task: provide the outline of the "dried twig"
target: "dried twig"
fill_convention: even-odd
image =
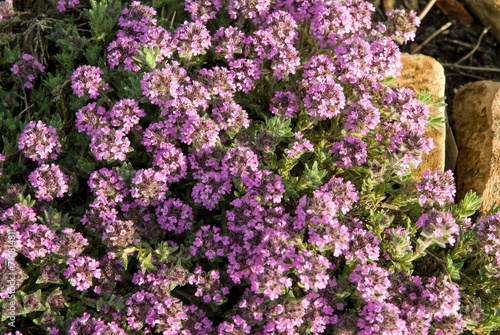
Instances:
[[[449,63],[443,63],[441,64],[445,67],[467,70],[480,71],[496,72],[500,72],[500,69],[498,68],[481,67],[467,66]]]
[[[466,55],[456,62],[455,63],[455,64],[459,64],[470,57],[477,51],[484,36],[488,31],[491,28],[489,27],[485,27],[483,31],[479,37],[478,41],[472,50]]]
[[[465,47],[466,48],[471,49],[475,46],[469,43],[458,40],[448,38],[444,38],[444,41],[450,43]],[[488,50],[487,49],[483,47],[479,47],[477,51],[484,52],[488,52]]]
[[[463,76],[473,78],[479,80],[486,80],[484,77],[476,75],[464,73],[464,72],[457,70],[456,69],[457,73],[450,73],[446,74],[446,77],[459,76]]]
[[[422,49],[422,47],[429,43],[429,42],[441,33],[447,29],[452,25],[452,22],[448,22],[432,34],[414,50],[411,52],[412,54],[416,53]]]
[[[420,21],[424,20],[423,19],[427,14],[436,2],[438,0],[431,0],[421,12],[418,17],[419,17]]]

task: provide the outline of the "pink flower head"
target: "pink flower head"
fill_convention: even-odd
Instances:
[[[32,121],[27,124],[19,138],[18,144],[19,150],[23,151],[24,155],[36,162],[43,163],[49,159],[57,159],[58,153],[62,153],[61,145],[58,138],[56,129],[50,126],[47,126],[40,121],[36,122]]]
[[[37,78],[38,74],[44,72],[45,68],[42,64],[35,59],[33,55],[27,54],[23,54],[22,59],[18,62],[14,64],[11,70],[20,81],[24,82],[24,86],[29,89],[33,87],[32,82]]]
[[[35,196],[40,200],[50,201],[54,199],[54,197],[62,197],[68,190],[68,185],[67,183],[69,179],[60,169],[56,164],[43,164],[36,169],[27,177],[31,184],[36,190]]]
[[[105,73],[100,69],[100,68],[88,65],[82,65],[77,68],[73,73],[71,78],[72,80],[72,85],[73,93],[79,97],[88,96],[93,99],[97,98],[99,95],[99,91],[107,90],[110,86],[102,81],[101,75]]]

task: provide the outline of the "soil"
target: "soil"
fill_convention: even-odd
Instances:
[[[477,45],[480,40],[479,47],[475,53],[459,64],[476,68],[483,67],[495,67],[500,69],[500,42],[495,39],[493,34],[489,31],[479,40],[485,26],[461,0],[442,0],[437,3],[455,3],[455,7],[463,6],[461,14],[454,14],[446,16],[436,3],[423,19],[417,31],[415,41],[401,47],[402,51],[410,53],[420,46],[419,53],[433,57],[442,64],[451,64],[455,63],[464,57]],[[445,66],[446,84],[446,92],[447,113],[451,127],[454,131],[454,120],[450,118],[454,95],[459,88],[470,82],[482,80],[500,81],[500,72],[492,72],[488,71],[455,69],[450,66]],[[378,16],[386,11],[385,7],[392,6],[397,9],[416,10],[419,14],[431,0],[371,0],[377,8]],[[430,36],[448,22],[452,23],[450,27],[424,45],[421,44]],[[465,22],[470,14],[472,23]]]

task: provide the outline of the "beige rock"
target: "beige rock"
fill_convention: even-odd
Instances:
[[[457,145],[459,151],[456,170],[457,201],[461,200],[470,189],[474,191],[482,198],[481,213],[488,212],[495,201],[500,205],[500,82],[486,81],[479,81],[467,84],[458,91],[453,102],[453,115],[455,122]]]
[[[401,74],[395,84],[399,87],[408,87],[414,90],[416,96],[423,91],[433,94],[436,99],[444,96],[445,88],[445,78],[444,69],[441,64],[431,57],[419,54],[412,55],[406,54],[402,54],[403,69]],[[443,171],[445,164],[445,152],[446,128],[444,125],[437,130],[427,128],[426,135],[432,137],[434,142],[435,147],[428,155],[424,153],[423,161],[414,172],[416,177],[419,179],[424,171],[438,169]],[[430,113],[432,115],[438,114],[439,117],[445,117],[445,107],[431,108]]]
[[[481,21],[485,26],[491,26],[491,31],[497,40],[500,41],[500,0],[465,0],[466,5]]]

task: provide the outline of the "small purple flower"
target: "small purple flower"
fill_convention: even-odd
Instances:
[[[13,0],[5,0],[7,1],[2,1],[0,4],[0,21],[6,21],[11,19],[14,17],[15,13],[13,6]]]
[[[106,160],[108,159],[124,161],[129,150],[130,142],[123,130],[116,130],[107,126],[98,129],[92,134],[91,141],[89,146],[92,150],[97,160]]]
[[[183,154],[182,150],[174,146],[173,144],[168,143],[163,145],[161,149],[157,149],[154,155],[152,165],[160,168],[165,177],[167,182],[177,182],[186,177],[188,168],[186,156]]]
[[[68,267],[64,273],[65,278],[69,281],[71,285],[80,291],[84,291],[89,289],[93,285],[92,280],[94,277],[98,279],[101,277],[101,271],[99,268],[99,262],[92,258],[87,256],[79,256],[75,258],[71,258],[67,260]]]
[[[170,103],[183,93],[183,84],[188,81],[185,69],[181,67],[180,63],[176,61],[172,61],[171,64],[167,64],[160,70],[156,69],[152,72],[144,74],[144,75],[141,81],[141,87],[145,96],[153,103],[161,107],[164,106],[168,106]]]
[[[337,142],[332,146],[331,150],[337,158],[341,158],[341,161],[336,161],[337,165],[344,169],[348,169],[356,165],[357,166],[362,164],[366,162],[367,156],[367,149],[366,151],[367,144],[358,137],[349,135],[346,135],[343,141]]]
[[[269,109],[273,114],[282,116],[286,119],[291,119],[297,115],[299,109],[299,105],[297,101],[297,96],[291,92],[287,92],[277,91],[274,96],[271,100],[272,103]]]
[[[304,99],[303,98],[304,105],[308,110],[309,115],[313,118],[319,117],[324,120],[333,118],[339,115],[341,110],[345,107],[345,96],[342,87],[336,82],[337,70],[332,59],[324,55],[313,56],[304,66],[302,85],[306,92]]]
[[[421,234],[425,237],[432,239],[438,243],[443,244],[448,243],[453,246],[460,231],[459,227],[456,223],[454,218],[452,214],[447,212],[439,211],[433,208],[430,212],[421,216],[416,223],[417,226],[422,227],[422,231]]]
[[[89,135],[92,136],[98,129],[107,125],[108,121],[106,116],[106,112],[105,108],[101,106],[97,106],[95,102],[88,104],[80,109],[76,113],[76,118],[75,125],[79,133],[80,132],[85,132]]]
[[[229,66],[230,70],[234,73],[233,81],[236,86],[237,90],[241,91],[245,93],[249,93],[253,88],[255,86],[255,82],[260,79],[261,71],[258,65],[262,62],[257,59],[240,58],[229,62]]]
[[[57,7],[59,12],[64,12],[66,9],[66,5],[73,7],[79,4],[79,0],[58,0],[58,5]]]
[[[176,198],[170,198],[161,205],[157,207],[156,212],[157,220],[162,229],[169,231],[173,231],[177,234],[181,234],[185,231],[191,230],[192,222],[194,218],[192,208],[188,205],[183,203],[180,199]]]
[[[92,318],[90,319],[91,315],[85,312],[82,317],[76,319],[72,322],[68,331],[70,335],[78,335],[87,333],[92,334],[105,334],[122,335],[126,335],[126,333],[115,321],[107,322],[100,319]]]
[[[131,181],[131,196],[139,200],[140,204],[144,206],[151,204],[155,205],[166,199],[166,193],[168,190],[166,173],[162,171],[159,172],[152,169],[139,169]]]
[[[19,150],[23,150],[24,155],[36,162],[43,163],[49,159],[57,159],[58,154],[62,152],[61,145],[58,138],[56,129],[50,126],[46,126],[43,122],[39,121],[36,123],[32,121],[27,124],[19,138]]]
[[[67,227],[60,231],[64,234],[60,238],[60,247],[59,254],[61,255],[68,256],[73,258],[78,256],[83,250],[83,247],[89,245],[88,241],[81,233],[77,232],[72,228]]]
[[[353,272],[348,276],[352,283],[357,283],[357,290],[361,293],[361,297],[367,302],[378,301],[384,301],[389,295],[388,288],[392,285],[388,277],[390,272],[376,265],[368,264],[362,265],[358,264]]]
[[[210,119],[206,118],[201,118],[190,118],[181,126],[179,140],[183,143],[190,145],[192,144],[197,150],[204,147],[215,147],[219,138],[219,133],[220,129],[218,125]]]
[[[36,212],[31,208],[18,203],[4,211],[0,216],[0,220],[4,223],[5,227],[9,226],[15,229],[24,229],[33,222],[36,222],[37,218]]]
[[[156,26],[157,21],[155,17],[157,14],[156,10],[153,7],[142,5],[140,1],[133,1],[129,6],[123,9],[122,14],[118,20],[118,25],[123,28],[128,28],[132,31],[136,32],[140,32],[147,31],[147,28],[151,26]]]
[[[235,77],[235,72],[225,67],[216,66],[211,69],[202,68],[199,72],[200,80],[205,82],[212,96],[219,96],[223,98],[229,99],[233,96],[237,89],[234,79]]]
[[[388,20],[385,24],[386,28],[384,35],[388,36],[398,43],[403,44],[409,41],[413,41],[415,37],[416,30],[420,25],[420,20],[416,12],[410,11],[409,13],[404,10],[395,9],[386,13]]]
[[[77,95],[80,98],[84,96],[88,96],[93,99],[97,98],[99,95],[99,91],[107,90],[110,86],[102,81],[101,75],[105,73],[100,69],[100,68],[88,65],[82,65],[77,68],[73,73],[71,78],[72,80],[72,85],[73,93]]]
[[[205,174],[201,177],[201,181],[199,182],[193,187],[191,195],[195,203],[199,203],[209,210],[213,210],[217,205],[222,196],[223,196],[231,191],[232,185],[230,177],[228,173],[224,171],[220,172],[211,171]]]
[[[175,45],[180,56],[189,59],[193,56],[204,54],[211,46],[211,38],[210,33],[206,27],[201,21],[191,22],[185,21],[174,33],[173,44]]]
[[[314,147],[308,139],[303,139],[303,135],[300,131],[296,133],[294,133],[296,141],[292,143],[291,147],[287,152],[287,156],[297,158],[301,155],[307,151],[312,152],[314,152]]]
[[[32,261],[38,258],[44,257],[49,254],[60,251],[60,240],[54,232],[44,225],[38,224],[30,224],[24,232],[20,234],[21,253],[23,254]]]
[[[423,173],[421,181],[416,187],[420,194],[419,200],[424,206],[431,205],[431,206],[436,202],[442,206],[447,202],[454,203],[454,199],[456,191],[455,182],[453,176],[453,172],[450,170],[443,172],[439,170],[434,170],[434,172],[426,171]]]
[[[225,130],[229,129],[237,133],[241,128],[248,128],[250,124],[250,120],[248,118],[248,113],[242,109],[242,107],[238,104],[231,98],[225,98],[227,99],[222,99],[213,107],[212,112],[216,119],[221,129]]]
[[[143,138],[141,144],[145,146],[147,152],[150,152],[158,150],[164,149],[175,140],[177,139],[177,127],[174,126],[165,121],[161,121],[150,124],[143,134]]]
[[[223,171],[227,171],[231,176],[240,176],[244,178],[257,171],[259,166],[259,161],[257,156],[250,148],[246,147],[238,146],[240,147],[231,148],[226,154],[222,160],[222,165]]]
[[[125,182],[121,178],[118,172],[105,168],[99,170],[92,173],[87,183],[92,192],[100,203],[115,207],[117,203],[122,203],[128,192],[125,186]]]
[[[201,1],[187,0],[184,2],[185,10],[191,14],[191,19],[194,21],[200,21],[206,23],[207,21],[216,17],[218,11],[222,8],[222,4],[220,0],[209,0]]]
[[[29,54],[23,54],[22,59],[18,62],[14,64],[11,70],[21,82],[24,82],[24,87],[28,89],[32,88],[33,86],[32,82],[36,79],[39,73],[44,73],[45,67],[39,62],[33,56]]]
[[[212,45],[215,49],[216,52],[222,54],[227,61],[231,61],[234,60],[234,53],[242,53],[245,38],[245,34],[241,30],[236,27],[231,26],[226,28],[222,27],[217,30],[212,40]]]
[[[360,318],[358,319],[357,326],[362,329],[356,333],[362,335],[368,335],[376,333],[385,334],[406,334],[407,330],[406,323],[400,317],[400,309],[395,304],[383,301],[369,301],[367,305],[364,306],[362,311],[359,314]]]
[[[211,260],[216,257],[223,257],[228,250],[231,243],[229,236],[224,236],[219,233],[220,230],[221,229],[213,226],[207,225],[201,227],[195,235],[195,239],[192,246],[190,248],[190,253],[194,256],[198,255],[198,256],[203,258],[205,257]]]
[[[493,215],[488,216],[479,220],[478,229],[477,233],[480,237],[481,244],[484,245],[484,249],[487,254],[493,251],[496,252],[500,249],[500,212],[498,212]]]
[[[253,1],[237,0],[229,0],[228,10],[229,14],[232,19],[247,18],[251,19],[255,25],[260,25],[265,19],[268,14],[271,7],[271,0],[257,0]]]
[[[106,117],[112,125],[118,129],[120,129],[127,133],[136,125],[139,123],[141,117],[145,117],[146,113],[140,108],[138,102],[132,99],[122,99],[115,104],[110,111],[106,113]]]
[[[35,196],[40,200],[50,201],[54,199],[54,196],[61,197],[69,190],[67,183],[69,179],[60,169],[56,164],[43,164],[36,169],[27,177],[31,184],[36,190]]]

